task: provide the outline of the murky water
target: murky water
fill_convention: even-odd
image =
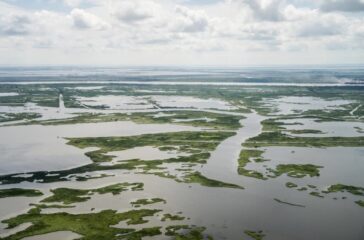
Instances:
[[[1,97],[16,96],[20,94],[13,92],[9,92],[7,93],[0,93],[0,97]]]
[[[56,239],[69,240],[78,239],[83,236],[72,232],[66,231],[59,231],[57,232],[56,232],[30,237],[23,238],[23,240],[43,240]]]
[[[326,100],[321,98],[315,97],[304,97],[286,96],[281,98],[273,99],[266,99],[262,102],[267,106],[271,106],[278,110],[274,115],[285,115],[299,113],[309,110],[325,110],[340,109],[340,106],[352,103],[354,101],[338,99],[340,100]]]
[[[317,130],[322,131],[322,133],[308,134],[290,134],[295,136],[310,137],[351,137],[364,136],[364,132],[357,131],[360,129],[364,129],[364,122],[342,122],[344,121],[339,122],[335,121],[329,122],[316,122],[315,119],[291,119],[287,120],[279,120],[290,125],[283,125],[288,130],[306,130],[304,129]]]
[[[87,106],[103,106],[107,108],[108,109],[130,110],[131,109],[153,109],[154,106],[148,102],[145,98],[140,97],[126,96],[102,95],[103,96],[91,97],[78,97],[77,100],[81,102],[83,104]]]
[[[37,125],[2,127],[0,129],[0,151],[1,155],[0,160],[0,174],[13,173],[21,173],[25,171],[54,170],[66,169],[90,163],[90,161],[84,154],[88,149],[80,149],[66,144],[66,137],[92,137],[125,136],[168,132],[189,131],[195,131],[201,128],[169,124],[138,124],[126,121],[124,122],[113,122],[48,126]]]

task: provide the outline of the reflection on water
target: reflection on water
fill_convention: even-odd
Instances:
[[[135,109],[153,109],[153,105],[149,103],[146,99],[141,97],[125,96],[103,95],[102,96],[92,97],[78,97],[77,100],[81,102],[83,104],[87,106],[104,106],[105,108],[112,109],[126,110]]]
[[[69,231],[57,231],[59,232],[54,232],[36,236],[23,238],[23,240],[62,240],[71,240],[78,239],[83,236]]]
[[[353,103],[353,101],[347,100],[326,100],[321,98],[313,97],[304,97],[286,96],[281,98],[273,99],[266,99],[262,101],[266,106],[270,106],[279,110],[274,115],[283,115],[299,113],[309,110],[320,110],[325,109],[330,110],[337,109],[341,109],[340,106],[348,104]]]
[[[364,136],[364,132],[357,131],[360,129],[364,129],[364,122],[343,122],[345,121],[337,122],[333,121],[329,122],[318,122],[313,119],[291,119],[287,120],[280,120],[280,121],[290,125],[283,125],[288,130],[302,130],[309,129],[322,131],[324,133],[312,134],[291,134],[295,136],[308,137],[334,137],[332,136],[341,137],[351,137]]]
[[[186,108],[207,109],[230,110],[236,109],[237,108],[233,106],[229,104],[229,103],[222,100],[216,99],[203,99],[194,97],[184,96],[164,96],[160,95],[160,96],[156,95],[158,96],[151,96],[152,100],[157,102],[158,105],[162,107],[175,108]]]

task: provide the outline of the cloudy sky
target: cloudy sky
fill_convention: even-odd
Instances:
[[[0,65],[186,65],[264,65],[287,64],[364,64],[364,0],[0,0]]]

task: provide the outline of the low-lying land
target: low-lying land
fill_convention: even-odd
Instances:
[[[34,197],[41,196],[44,194],[40,191],[35,189],[26,189],[16,188],[12,188],[10,189],[0,189],[0,198],[13,197]]]

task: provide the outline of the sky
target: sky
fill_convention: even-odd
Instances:
[[[153,65],[217,65],[222,66],[336,64],[364,64],[364,0],[0,0],[0,65]]]

